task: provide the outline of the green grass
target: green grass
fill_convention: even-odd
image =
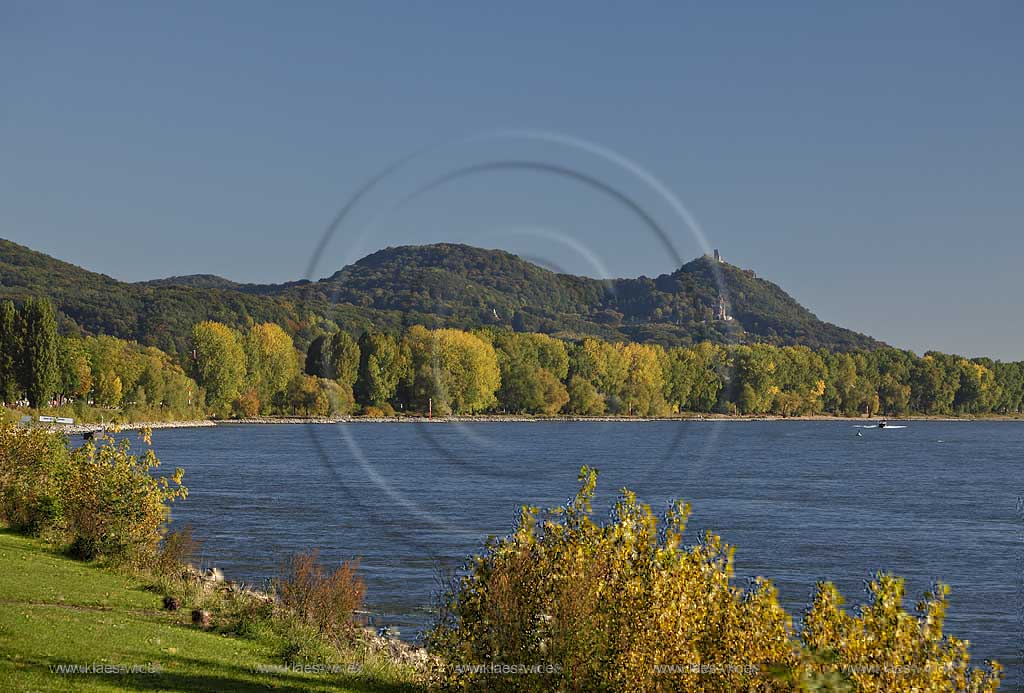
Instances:
[[[203,631],[191,625],[189,611],[168,612],[161,609],[161,595],[147,590],[143,582],[94,565],[77,562],[57,553],[39,541],[0,530],[0,690],[7,691],[358,691],[415,690],[409,685],[394,681],[394,676],[373,674],[257,673],[256,666],[281,663],[271,642]],[[52,666],[90,664],[159,667],[159,673],[54,673]]]

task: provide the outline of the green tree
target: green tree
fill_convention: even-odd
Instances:
[[[1009,363],[995,362],[992,366],[998,386],[997,397],[993,407],[995,411],[1005,414],[1018,413],[1024,410],[1024,362],[1013,362]]]
[[[825,395],[825,403],[826,409],[834,413],[842,413],[848,415],[857,415],[861,403],[858,394],[858,382],[857,365],[852,355],[846,353],[829,355],[828,362],[828,377]]]
[[[25,393],[31,407],[35,408],[47,405],[58,386],[57,354],[58,350],[58,339],[55,316],[52,304],[46,299],[30,297],[24,304],[19,312],[19,319],[22,345],[19,371],[21,388]]]
[[[604,399],[590,381],[580,375],[573,375],[570,380],[567,390],[569,399],[567,407],[567,411],[572,414],[591,416],[598,416],[605,413],[605,404]]]
[[[959,385],[953,400],[953,408],[957,413],[982,414],[990,412],[994,403],[998,397],[998,387],[994,372],[981,363],[960,359],[957,364],[959,372]]]
[[[952,414],[952,406],[960,381],[960,371],[957,365],[945,355],[929,351],[925,356],[915,362],[910,374],[911,396],[911,407],[916,411],[927,414]]]
[[[527,333],[524,338],[532,344],[537,356],[538,365],[559,380],[565,380],[568,374],[569,364],[568,353],[564,342],[545,334],[535,333]]]
[[[699,366],[696,353],[689,349],[677,347],[666,351],[662,366],[664,382],[663,388],[664,398],[673,411],[678,412],[686,409],[692,391],[699,375]]]
[[[81,339],[69,337],[59,337],[58,344],[58,396],[61,401],[71,398],[82,398],[88,395],[92,387],[92,376],[89,358]]]
[[[161,406],[165,397],[167,384],[164,372],[165,365],[159,355],[163,353],[153,347],[147,347],[135,356],[141,366],[134,388],[129,396],[131,401],[140,405],[148,405]]]
[[[879,398],[882,411],[888,414],[895,414],[899,415],[907,413],[909,406],[911,389],[910,385],[901,382],[892,374],[888,373],[882,376],[882,381],[879,390]]]
[[[737,390],[736,403],[742,414],[763,414],[769,411],[780,388],[776,385],[775,378],[778,362],[777,349],[769,345],[756,344],[736,347],[733,351],[732,358],[734,370],[734,378],[733,387]]]
[[[0,401],[7,404],[12,404],[20,398],[21,388],[19,382],[18,366],[22,349],[20,328],[17,310],[11,301],[7,300],[0,303]]]
[[[215,414],[223,416],[228,414],[235,399],[239,396],[245,377],[246,361],[245,352],[236,333],[224,324],[212,321],[197,323],[193,328],[193,344],[195,352],[195,369],[197,382],[206,390],[207,405]]]
[[[88,356],[92,378],[92,399],[97,406],[111,407],[120,407],[125,390],[124,380],[120,375],[127,361],[125,356],[126,344],[123,340],[107,335],[101,335],[96,337],[87,337],[83,342],[83,347]]]
[[[93,396],[95,404],[100,406],[117,407],[121,405],[123,394],[123,383],[121,377],[110,371],[102,371],[97,377],[94,382],[94,394]]]
[[[359,369],[354,390],[356,399],[360,404],[381,407],[388,405],[395,397],[399,383],[405,376],[409,367],[407,354],[403,350],[399,341],[392,335],[366,332],[361,336],[358,343]]]
[[[326,371],[325,346],[330,336],[321,334],[314,338],[308,346],[306,354],[304,372],[309,375],[320,377],[324,377]]]
[[[500,405],[514,412],[555,414],[568,402],[568,394],[563,383],[569,368],[569,359],[564,343],[546,335],[539,334],[502,331],[492,335],[492,341],[498,359],[501,385],[496,396]]]
[[[703,342],[696,345],[692,350],[696,360],[695,370],[697,375],[692,385],[686,406],[687,410],[699,412],[710,412],[714,410],[718,402],[719,396],[724,386],[725,379],[723,374],[727,365],[727,355],[725,349],[709,342]]]
[[[760,399],[757,393],[749,383],[744,383],[740,389],[739,396],[737,397],[736,404],[740,412],[746,414],[756,412],[760,407]]]
[[[805,346],[791,346],[776,350],[777,369],[774,376],[775,384],[778,389],[772,404],[773,413],[785,415],[804,415],[818,413],[821,409],[827,375],[825,363],[819,355]]]
[[[326,345],[327,360],[328,368],[321,376],[336,380],[340,384],[349,388],[353,388],[358,378],[361,359],[359,346],[348,333],[339,328],[330,338]]]
[[[319,381],[320,386],[327,398],[328,404],[328,415],[333,416],[346,416],[352,414],[355,408],[355,402],[351,386],[346,385],[334,380],[322,378]]]
[[[911,388],[910,383],[911,369],[916,358],[911,352],[894,349],[881,349],[869,355],[875,360],[879,376],[878,393],[882,412],[890,414],[905,414],[910,410]]]

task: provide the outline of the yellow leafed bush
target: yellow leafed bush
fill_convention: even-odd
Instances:
[[[942,635],[946,587],[924,598],[917,617],[901,610],[902,581],[884,575],[871,585],[873,600],[855,617],[840,610],[841,600],[832,584],[821,584],[802,633],[795,631],[770,582],[760,577],[741,589],[733,581],[733,549],[709,532],[695,547],[681,545],[690,506],[675,502],[660,520],[629,491],[624,491],[607,523],[598,525],[590,515],[597,474],[584,466],[579,494],[567,506],[542,513],[536,508],[524,508],[515,531],[503,539],[492,539],[445,596],[439,619],[427,643],[441,659],[440,683],[447,688],[481,690],[886,691],[995,691],[1001,674],[997,663],[988,671],[970,668],[966,643]]]

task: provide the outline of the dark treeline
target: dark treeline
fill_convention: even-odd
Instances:
[[[832,352],[799,346],[701,344],[668,348],[653,344],[611,342],[593,338],[567,342],[544,334],[485,328],[473,331],[412,327],[400,334],[364,332],[357,338],[340,328],[315,336],[304,355],[296,349],[292,337],[276,323],[252,324],[244,333],[212,320],[195,324],[192,331],[192,350],[179,361],[155,348],[107,336],[78,338],[58,336],[52,305],[34,297],[17,308],[10,302],[0,303],[0,395],[5,403],[36,408],[71,406],[86,416],[85,407],[143,411],[172,418],[207,413],[217,416],[391,414],[396,412],[554,414],[659,416],[688,412],[758,415],[958,415],[1017,414],[1024,410],[1024,362],[1009,363],[929,352],[924,355],[888,348],[868,351]]]

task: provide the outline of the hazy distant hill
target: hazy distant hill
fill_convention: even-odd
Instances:
[[[708,339],[714,341],[763,341],[840,349],[881,347],[873,338],[823,322],[777,286],[745,270],[707,258],[696,259],[671,274],[650,278],[604,280],[554,273],[506,252],[452,244],[388,248],[374,253],[324,279],[275,285],[240,284],[212,275],[191,275],[130,284],[74,266],[8,241],[0,240],[0,297],[49,296],[61,311],[65,329],[94,333],[110,333],[167,348],[187,348],[189,329],[196,320],[215,319],[240,327],[259,321],[278,321],[303,342],[327,319],[357,331],[370,327],[393,330],[405,325],[476,327],[489,324],[567,336],[597,335],[607,338],[682,344]],[[728,296],[724,309],[730,319],[722,320],[716,269]]]

